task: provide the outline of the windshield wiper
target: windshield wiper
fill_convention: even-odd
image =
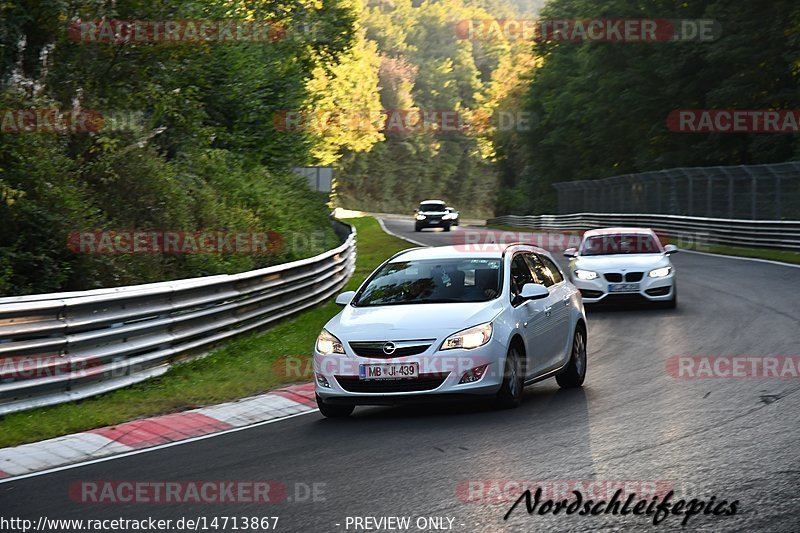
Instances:
[[[371,302],[367,304],[360,304],[360,306],[377,306],[382,305],[386,306],[395,305],[408,305],[413,304],[436,303],[470,303],[464,300],[448,299],[425,299],[423,300],[411,300],[391,302]]]

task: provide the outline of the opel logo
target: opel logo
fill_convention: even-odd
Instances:
[[[383,351],[386,355],[390,355],[394,353],[396,349],[395,343],[391,342],[386,342],[383,346]]]

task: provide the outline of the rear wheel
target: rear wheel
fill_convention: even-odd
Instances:
[[[579,326],[576,330],[574,335],[571,355],[570,360],[566,367],[561,373],[556,376],[557,383],[563,388],[573,388],[582,386],[585,378],[587,362],[586,349],[586,334],[584,329]]]
[[[349,416],[354,410],[354,405],[333,405],[324,403],[319,395],[315,395],[317,404],[320,412],[323,416],[331,418],[340,418]]]
[[[524,376],[522,364],[522,357],[519,349],[516,345],[512,345],[509,349],[506,359],[503,381],[497,395],[497,402],[498,406],[505,409],[518,407],[521,403],[524,383]]]

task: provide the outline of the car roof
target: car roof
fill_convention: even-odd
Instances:
[[[643,234],[654,235],[655,233],[652,229],[648,228],[626,227],[609,227],[607,228],[600,228],[586,231],[584,234],[584,238],[600,235],[636,234]]]
[[[526,244],[515,243],[509,244],[482,244],[471,244],[413,248],[400,252],[391,258],[390,262],[395,262],[411,260],[474,258],[489,258],[500,259],[506,251],[519,249],[544,254],[549,256],[549,252],[540,248]]]
[[[428,203],[440,203],[445,204],[447,203],[442,200],[424,200],[420,202],[421,204]]]

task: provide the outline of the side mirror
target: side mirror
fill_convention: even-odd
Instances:
[[[350,303],[355,295],[355,291],[347,291],[342,293],[341,293],[336,297],[335,302],[336,304],[344,306]]]
[[[544,285],[532,283],[528,283],[523,286],[520,296],[523,300],[536,300],[546,298],[549,294],[549,290]]]
[[[571,258],[575,257],[577,254],[577,249],[575,248],[566,248],[563,253],[564,257]]]
[[[678,252],[679,250],[680,249],[676,246],[671,244],[669,244],[665,246],[665,254],[667,255],[671,255]]]

